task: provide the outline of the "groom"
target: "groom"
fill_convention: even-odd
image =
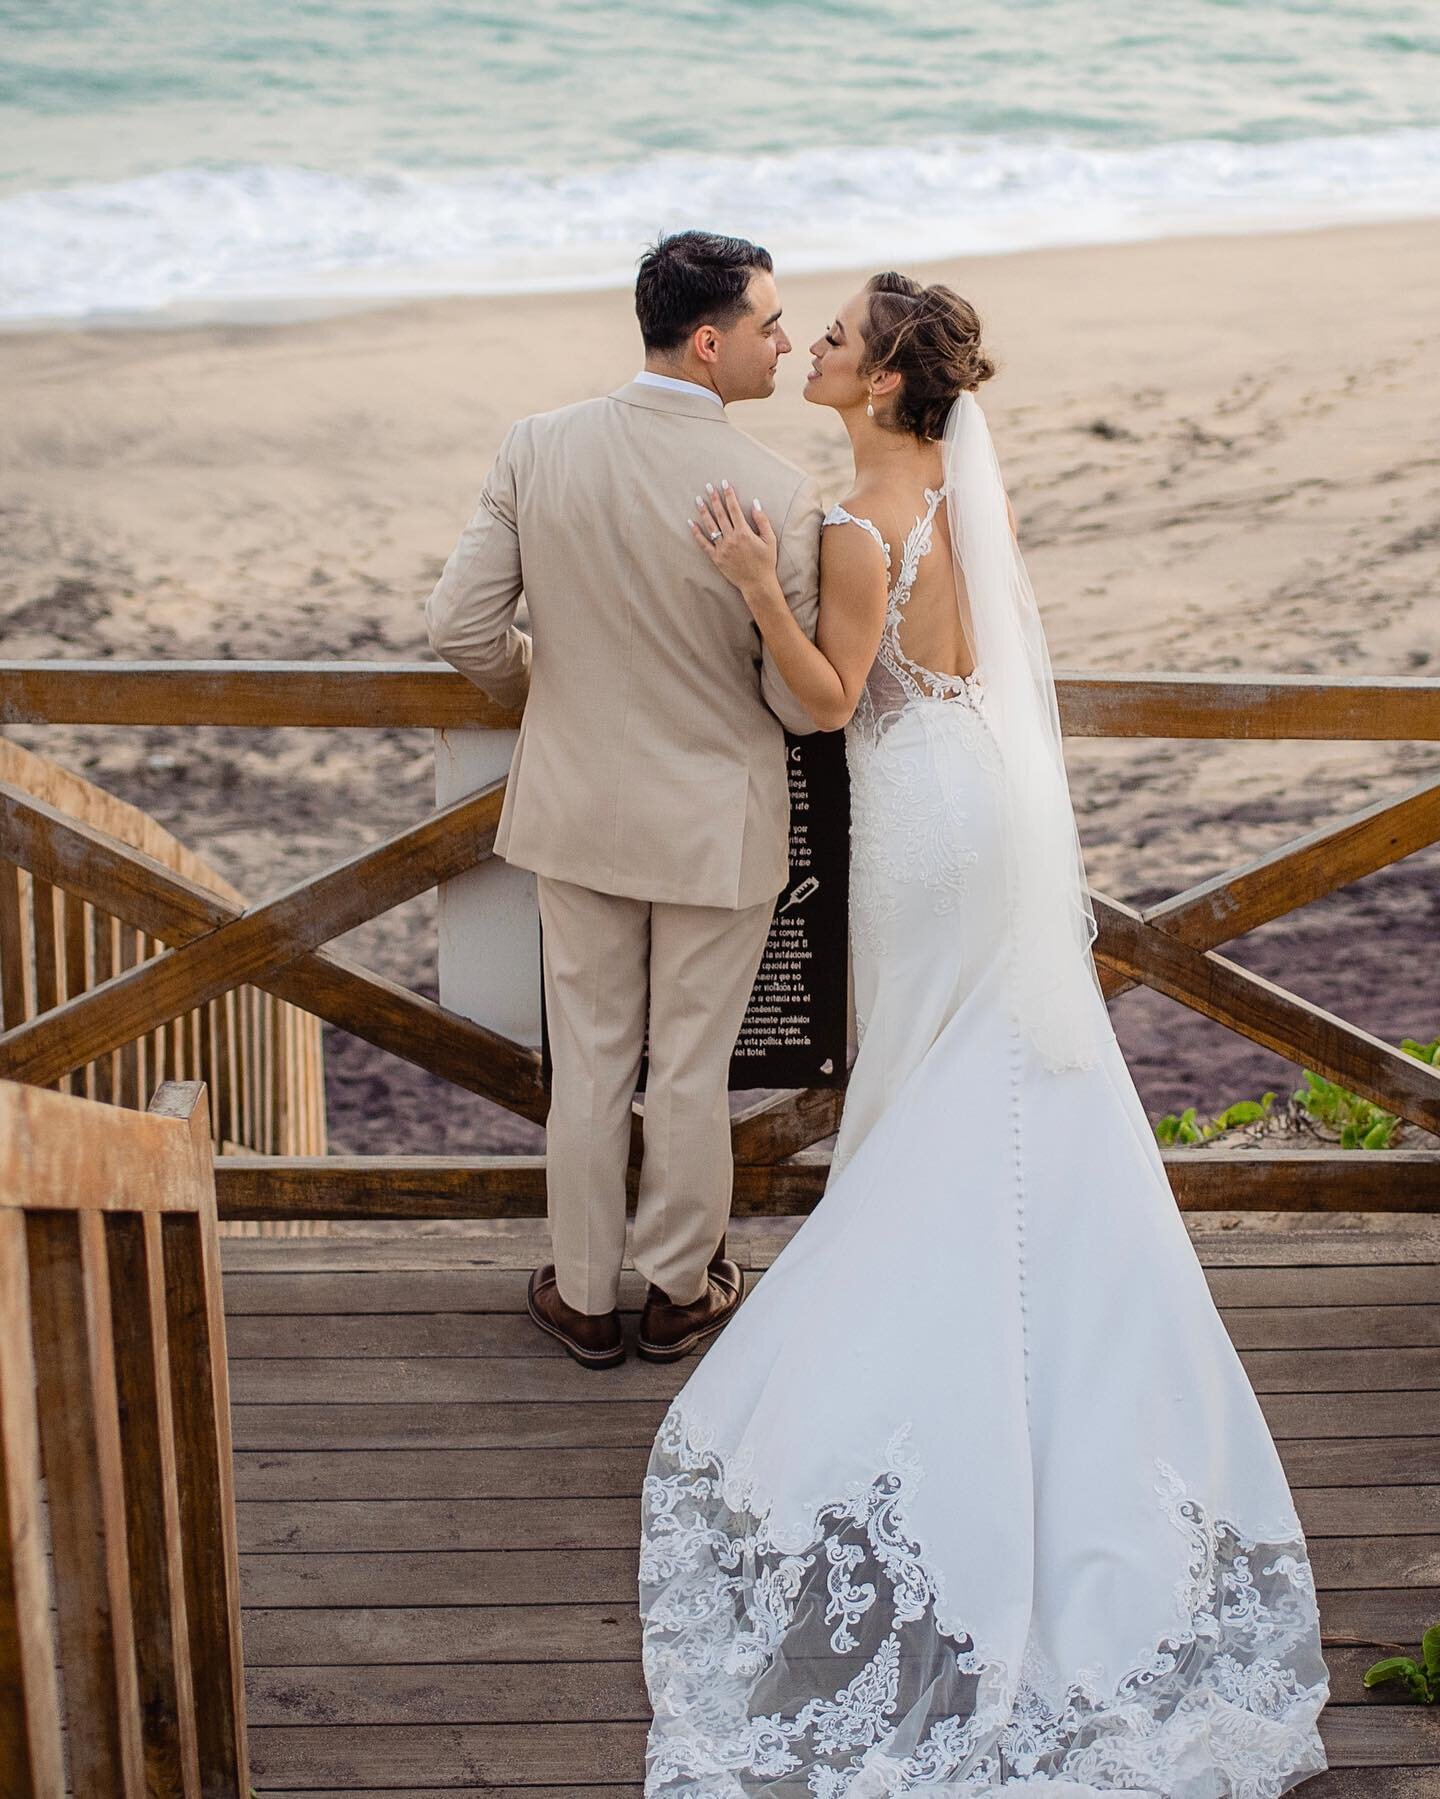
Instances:
[[[623,1256],[632,1099],[649,1030],[644,1142],[633,1238],[634,1263],[649,1282],[637,1349],[646,1360],[675,1361],[719,1330],[742,1299],[743,1274],[723,1250],[733,1182],[727,1071],[787,867],[789,804],[783,732],[815,728],[779,679],[740,595],[696,550],[688,526],[694,496],[725,476],[777,522],[781,587],[807,635],[815,634],[821,511],[814,482],[731,425],[725,404],[772,394],[779,358],[789,350],[770,255],[747,241],[689,230],[660,240],[641,260],[634,299],[645,351],[643,371],[611,395],[517,421],[505,438],[475,510],[425,607],[431,646],[502,706],[525,707],[495,851],[537,875],[553,1088],[547,1124],[547,1191],[554,1260],[531,1277],[531,1319],[588,1368],[615,1366],[625,1355],[616,1298]],[[513,622],[523,586],[531,630]]]

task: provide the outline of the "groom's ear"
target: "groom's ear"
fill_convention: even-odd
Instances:
[[[718,360],[720,345],[720,334],[713,324],[706,323],[698,327],[692,335],[691,346],[697,358],[702,362],[712,364]]]

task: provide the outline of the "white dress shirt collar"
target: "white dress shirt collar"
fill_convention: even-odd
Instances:
[[[635,383],[686,393],[702,394],[723,410],[725,401],[711,389],[698,383],[668,376],[647,370],[643,370],[634,377]]]

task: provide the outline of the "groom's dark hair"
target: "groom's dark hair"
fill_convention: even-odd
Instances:
[[[636,312],[646,351],[664,352],[677,350],[702,323],[726,330],[744,314],[747,304],[747,288],[755,271],[773,272],[772,258],[765,249],[743,239],[692,230],[664,236],[646,250],[640,261],[635,293]]]

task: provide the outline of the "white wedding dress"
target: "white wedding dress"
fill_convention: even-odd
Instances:
[[[1307,1546],[1265,1418],[1213,1304],[1108,1020],[1095,1066],[1050,1073],[1017,1026],[1002,865],[1003,808],[981,680],[938,676],[909,661],[902,647],[903,613],[943,495],[935,490],[903,549],[878,658],[846,741],[852,781],[852,932],[860,1042],[828,1192],[694,1371],[660,1427],[644,1489],[640,1583],[645,1670],[653,1706],[645,1793],[672,1799],[866,1799],[889,1793],[1174,1799],[1271,1799],[1327,1765],[1315,1723],[1328,1692]],[[837,509],[826,524],[877,530]]]

